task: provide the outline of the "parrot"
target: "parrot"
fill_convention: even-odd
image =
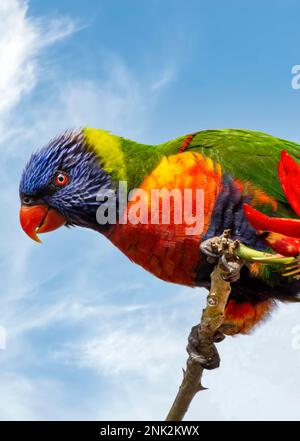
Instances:
[[[292,220],[296,212],[300,215],[298,196],[299,179],[300,145],[262,132],[240,129],[223,129],[201,130],[158,144],[145,144],[115,135],[103,129],[86,127],[66,131],[32,154],[24,168],[19,185],[21,226],[29,237],[38,242],[40,234],[52,231],[62,226],[89,228],[103,235],[135,264],[166,282],[192,287],[210,288],[210,276],[214,265],[200,249],[200,244],[230,228],[233,239],[259,253],[271,252],[271,255],[298,256],[300,248],[300,220]],[[296,276],[282,274],[281,267],[275,264],[266,265],[257,258],[241,268],[240,278],[232,283],[232,289],[226,305],[222,332],[226,335],[248,334],[268,317],[279,302],[295,302],[299,300],[300,283]],[[190,225],[188,218],[180,223],[174,221],[174,216],[167,222],[124,222],[124,213],[134,209],[133,191],[141,190],[149,197],[143,207],[149,211],[152,189],[165,190],[203,189],[202,229],[191,234],[186,227]],[[101,223],[97,222],[97,211],[101,206],[108,210],[107,200],[99,200],[99,191],[110,192],[116,202],[117,209],[115,222]],[[272,222],[272,218],[297,224],[297,234],[293,236],[286,225],[276,229]],[[126,193],[126,204],[119,204],[122,191]],[[193,192],[191,208],[195,208],[197,196]],[[173,203],[170,210],[173,215],[176,208]],[[264,222],[254,221],[258,217],[263,217]],[[278,164],[281,171],[278,179]]]

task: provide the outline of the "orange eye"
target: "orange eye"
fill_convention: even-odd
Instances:
[[[69,179],[68,175],[62,172],[60,172],[56,175],[55,180],[55,184],[61,187],[62,187],[69,183]]]

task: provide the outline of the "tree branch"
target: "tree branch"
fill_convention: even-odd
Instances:
[[[207,299],[207,303],[202,315],[200,324],[192,328],[187,349],[189,355],[184,373],[183,379],[176,397],[172,406],[167,416],[166,421],[181,421],[186,413],[193,398],[200,391],[205,389],[201,383],[202,375],[204,369],[213,369],[219,366],[220,359],[214,343],[221,341],[224,337],[222,333],[218,331],[224,320],[224,312],[231,289],[230,282],[238,278],[243,262],[236,253],[238,242],[230,240],[230,231],[226,230],[222,236],[213,238],[206,241],[201,245],[202,252],[206,254],[211,262],[215,261],[216,265],[211,275],[211,287]]]

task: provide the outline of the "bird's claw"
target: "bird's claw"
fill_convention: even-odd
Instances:
[[[219,343],[225,339],[225,336],[223,332],[219,329],[215,332],[213,339],[215,343]]]
[[[290,276],[298,280],[300,279],[300,256],[297,256],[294,261],[290,264],[284,267],[282,274],[283,277],[288,277]]]
[[[207,260],[211,263],[216,262],[219,258],[219,264],[224,273],[223,276],[224,281],[233,282],[239,279],[240,275],[240,270],[244,262],[237,256],[236,251],[239,245],[239,241],[230,239],[231,234],[230,230],[225,230],[222,236],[219,236],[208,239],[201,243],[200,246],[201,251],[207,256]]]
[[[201,242],[200,247],[201,251],[207,256],[208,260],[212,263],[216,261],[219,257],[219,255],[213,252],[212,253],[212,249],[208,241],[206,241],[202,243]]]
[[[226,255],[222,255],[220,259],[220,266],[221,268],[224,272],[223,279],[231,283],[236,281],[239,280],[240,276],[240,271],[242,263],[240,261],[230,260],[232,261],[228,260],[227,259]]]
[[[189,359],[188,362],[193,363],[198,363],[204,368],[210,370],[214,369],[219,367],[220,363],[220,358],[217,350],[215,346],[214,342],[218,342],[222,340],[221,335],[217,334],[219,335],[213,337],[203,334],[203,335],[198,331],[199,327],[198,325],[192,327],[188,340],[187,351],[189,355]]]

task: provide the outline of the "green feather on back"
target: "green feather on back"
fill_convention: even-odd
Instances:
[[[198,133],[191,142],[189,148],[194,149],[203,153],[220,162],[224,170],[233,176],[244,181],[249,181],[264,191],[269,195],[274,197],[280,202],[287,203],[278,180],[277,169],[281,151],[285,149],[296,158],[300,159],[300,145],[259,132],[245,130],[225,129],[223,130],[209,130]]]
[[[277,170],[281,151],[285,150],[297,160],[300,161],[300,145],[296,143],[288,141],[260,132],[237,129],[222,129],[218,130],[207,130],[196,133],[188,146],[187,150],[197,151],[220,163],[224,172],[244,182],[248,182],[262,190],[267,194],[278,200],[278,212],[283,216],[295,216],[288,203],[283,193],[278,179]],[[178,145],[185,137],[163,144],[159,148],[166,151],[167,154],[178,152]]]
[[[283,193],[278,180],[277,169],[281,151],[285,150],[300,162],[300,145],[296,143],[271,136],[261,132],[237,129],[222,129],[218,130],[208,130],[197,132],[189,144],[187,150],[199,152],[218,162],[222,167],[223,172],[244,182],[249,182],[269,195],[278,200],[278,214],[285,216],[295,216],[290,207]],[[95,150],[105,170],[109,172],[114,180],[127,180],[129,189],[139,186],[143,180],[158,164],[163,156],[167,156],[177,154],[186,135],[158,145],[147,145],[113,135],[106,131],[86,128],[84,132],[87,144]]]

